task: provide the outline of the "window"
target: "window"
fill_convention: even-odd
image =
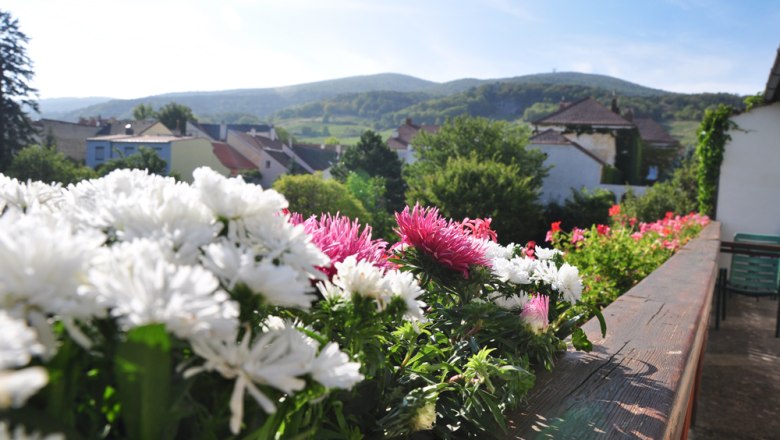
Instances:
[[[105,147],[103,146],[96,146],[95,149],[95,160],[97,161],[101,161],[105,160]]]
[[[266,169],[267,169],[271,167],[271,161],[269,160],[267,160],[265,164]]]
[[[126,157],[130,155],[134,154],[134,147],[132,146],[125,146],[124,149],[124,156]]]

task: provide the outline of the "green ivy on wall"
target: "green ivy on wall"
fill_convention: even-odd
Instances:
[[[697,169],[699,211],[714,218],[717,197],[717,187],[719,179],[720,167],[723,160],[725,145],[731,138],[727,131],[737,126],[729,120],[734,110],[731,106],[720,104],[717,108],[706,111],[698,132],[698,143],[696,149],[696,154],[698,158],[698,171]]]

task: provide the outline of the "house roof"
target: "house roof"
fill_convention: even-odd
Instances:
[[[566,138],[558,131],[552,129],[548,129],[536,134],[529,138],[529,145],[549,145],[570,146],[579,150],[597,162],[604,166],[608,165],[607,163],[579,144]]]
[[[440,127],[439,125],[420,125],[414,124],[411,118],[407,118],[404,124],[400,126],[397,131],[397,135],[389,138],[387,142],[388,146],[392,149],[406,149],[410,144],[415,135],[421,130],[430,133],[435,133],[439,131]]]
[[[280,150],[266,149],[265,148],[265,152],[271,157],[285,167],[288,167],[292,159],[287,154]]]
[[[322,171],[328,168],[337,161],[338,155],[335,151],[329,150],[318,146],[297,144],[299,145],[293,145],[292,150],[301,160],[307,163],[310,167],[316,171]]]
[[[257,132],[267,132],[271,130],[272,126],[265,124],[226,124],[226,129],[248,134],[253,129]],[[208,135],[212,140],[220,140],[220,134],[221,124],[213,123],[198,123],[190,122]]]
[[[612,127],[633,127],[633,124],[618,114],[615,113],[592,97],[588,97],[573,103],[547,116],[533,122],[533,124],[546,126],[553,125],[563,126],[570,125],[607,126]]]
[[[771,68],[764,95],[765,102],[771,103],[780,100],[780,47],[778,49],[775,60],[772,68]]]
[[[651,143],[679,144],[679,142],[669,134],[669,133],[661,124],[650,118],[634,118],[633,122],[638,128],[641,139],[646,142]]]
[[[88,141],[107,141],[121,143],[147,143],[151,144],[160,143],[168,143],[178,141],[195,139],[192,137],[182,137],[163,135],[142,135],[138,136],[134,135],[116,134],[114,135],[98,136],[87,138]]]
[[[279,140],[273,140],[267,137],[263,136],[252,136],[248,134],[244,134],[244,136],[253,137],[256,143],[260,144],[264,148],[268,148],[276,150],[283,150],[284,146],[283,142]]]
[[[140,135],[158,122],[157,120],[152,119],[150,120],[120,120],[112,121],[106,126],[108,127],[106,135],[125,135],[126,125],[130,125],[135,135]]]
[[[257,167],[252,162],[242,155],[228,144],[223,142],[212,142],[214,154],[223,165],[231,170],[237,170],[256,169]]]

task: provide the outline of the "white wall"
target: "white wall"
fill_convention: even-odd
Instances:
[[[759,107],[730,119],[740,128],[729,130],[732,139],[726,146],[720,174],[716,217],[722,224],[721,236],[724,240],[731,239],[736,232],[745,232],[780,235],[780,102],[767,106]]]
[[[573,132],[562,132],[563,136],[585,148],[607,164],[615,165],[616,147],[616,141],[615,136],[611,133],[598,133],[600,132],[578,134]]]
[[[573,146],[539,144],[541,145],[529,145],[529,148],[537,148],[547,155],[544,166],[552,166],[548,175],[544,180],[540,201],[545,204],[552,202],[562,203],[571,196],[571,188],[578,190],[584,187],[591,189],[600,186],[601,171],[602,165],[580,150]]]

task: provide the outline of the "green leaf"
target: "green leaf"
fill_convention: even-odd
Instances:
[[[581,328],[577,328],[572,335],[572,343],[575,348],[589,353],[592,349],[592,343],[588,339],[585,333]]]
[[[136,328],[128,332],[126,340],[120,343],[117,349],[114,366],[117,383],[117,392],[122,403],[121,416],[127,429],[128,437],[132,439],[155,439],[164,438],[165,427],[169,420],[170,402],[171,357],[170,353],[171,341],[163,325],[155,324]]]
[[[595,306],[591,304],[590,307],[594,315],[598,320],[600,325],[600,329],[602,334],[602,337],[606,337],[607,327],[605,319],[601,311]]]

